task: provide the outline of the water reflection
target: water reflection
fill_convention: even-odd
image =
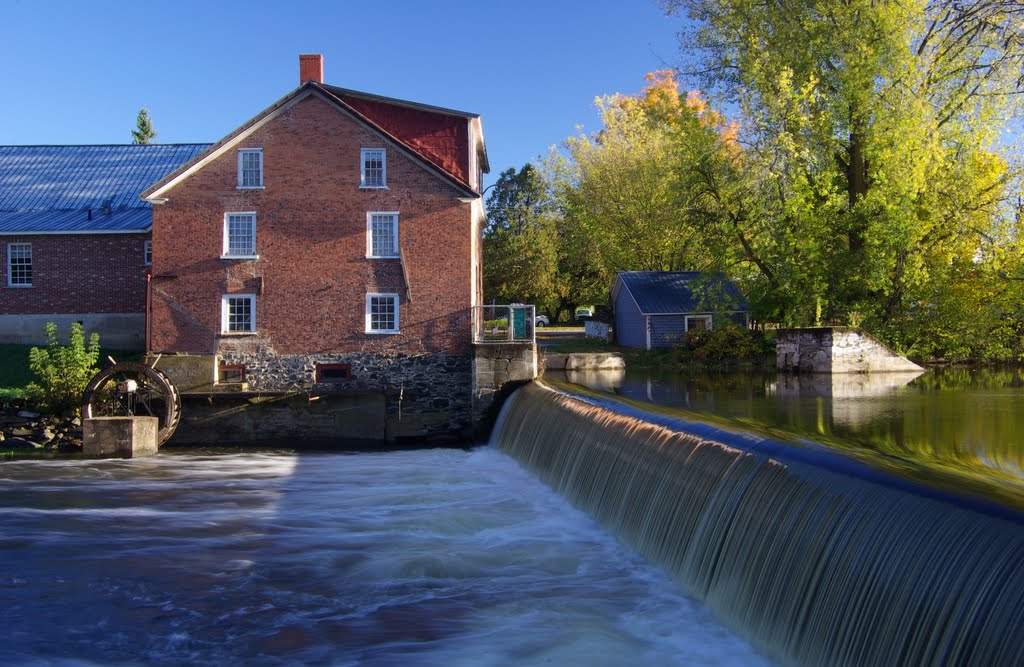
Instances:
[[[991,477],[1024,493],[1024,381],[1020,369],[934,369],[921,374],[785,375],[774,372],[689,374],[630,370],[613,375],[596,371],[545,376],[636,400],[708,414],[745,425],[759,425],[819,441],[865,447],[890,457]]]

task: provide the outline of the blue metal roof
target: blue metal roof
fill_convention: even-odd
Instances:
[[[618,273],[617,278],[632,296],[643,314],[677,314],[719,311],[745,311],[749,309],[745,299],[733,283],[723,273],[630,271]]]
[[[151,205],[138,197],[145,189],[207,149],[211,144],[153,144],[143,145],[31,146],[0,146],[0,233],[86,233],[147,230],[151,225]]]

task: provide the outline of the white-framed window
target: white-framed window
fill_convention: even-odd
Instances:
[[[224,294],[222,298],[222,333],[252,333],[256,331],[255,314],[255,305],[256,297],[252,294]]]
[[[224,220],[223,253],[222,258],[256,258],[256,212],[233,212],[225,213]]]
[[[32,248],[31,243],[9,243],[7,247],[7,283],[9,287],[32,287],[33,281]]]
[[[151,266],[152,262],[152,240],[144,240],[144,265]]]
[[[398,233],[399,212],[368,212],[367,217],[367,257],[374,258],[394,258],[399,256]]]
[[[394,293],[368,293],[366,299],[366,333],[399,333],[399,295]]]
[[[693,331],[708,330],[712,329],[712,315],[687,315],[685,319],[686,332]]]
[[[263,188],[263,154],[262,149],[256,148],[238,149],[238,188]]]
[[[386,151],[382,148],[361,148],[360,159],[361,168],[360,175],[360,187],[365,188],[381,188],[386,187],[387,183],[386,178]]]

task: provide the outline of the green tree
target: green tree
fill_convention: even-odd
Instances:
[[[29,352],[29,367],[39,380],[28,385],[26,393],[29,399],[44,409],[58,416],[70,416],[79,410],[84,391],[90,380],[98,371],[97,364],[100,352],[98,333],[91,334],[87,345],[81,324],[75,322],[71,326],[68,346],[62,345],[58,339],[57,324],[50,322],[45,327],[47,342],[46,348],[32,347]]]
[[[669,0],[663,3],[669,11],[686,11],[695,27],[684,34],[683,46],[705,85],[742,109],[743,164],[736,193],[748,193],[747,205],[733,197],[722,201],[745,214],[737,217],[737,230],[750,241],[750,258],[787,319],[801,325],[822,318],[856,320],[896,337],[927,331],[944,288],[959,275],[949,267],[974,267],[989,287],[996,287],[998,249],[1015,238],[1008,199],[1016,173],[1015,158],[997,143],[1005,119],[1020,112],[1024,58],[1024,6],[1009,0],[986,0],[971,2],[855,0],[840,3],[794,0],[752,3],[741,0]],[[993,293],[988,287],[972,291],[974,300]]]
[[[138,112],[137,119],[137,127],[131,131],[133,140],[133,144],[148,144],[157,136],[157,132],[153,128],[148,109],[144,107]]]
[[[542,176],[532,165],[526,164],[517,172],[513,167],[501,172],[487,201],[488,224],[483,233],[484,297],[506,303],[517,302],[534,303],[541,307],[550,306],[555,296],[555,277],[557,257],[557,237],[550,197]]]

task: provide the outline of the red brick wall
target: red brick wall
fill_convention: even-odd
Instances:
[[[0,237],[0,314],[25,314],[144,313],[146,282],[144,260],[144,241],[149,238],[149,234],[94,234],[90,235],[37,235]],[[32,288],[8,287],[7,251],[9,243],[32,243]]]
[[[384,147],[384,140],[316,96],[299,102],[167,193],[168,203],[154,207],[154,259],[152,349],[196,353],[271,350],[281,355],[331,352],[430,353],[468,353],[470,349],[471,261],[471,204],[459,202],[460,191],[395,150],[387,148],[387,190],[359,190],[360,147]],[[399,259],[366,259],[366,212],[398,210],[400,247],[404,252],[411,285],[411,300],[407,296]],[[257,260],[222,260],[224,212],[256,211]],[[222,293],[256,293],[256,336],[220,336]],[[401,334],[364,334],[366,292],[399,292]],[[262,147],[264,159],[264,190],[236,190],[238,147]]]

